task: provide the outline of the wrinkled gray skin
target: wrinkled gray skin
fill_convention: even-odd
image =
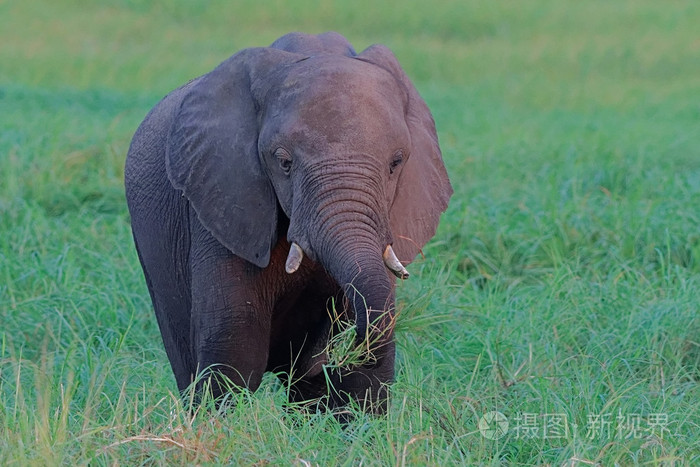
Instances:
[[[215,375],[223,374],[238,386],[256,390],[265,371],[275,371],[289,381],[293,400],[324,398],[326,405],[336,408],[354,398],[369,410],[379,412],[386,409],[387,387],[394,375],[393,325],[395,280],[381,258],[386,246],[391,244],[401,262],[408,265],[433,234],[452,191],[442,160],[431,114],[389,49],[376,44],[358,55],[343,37],[333,32],[315,36],[293,33],[278,39],[271,47],[242,50],[211,71],[169,94],[150,112],[133,137],[125,168],[126,193],[132,220],[133,234],[166,349],[180,391],[186,389],[200,371],[207,370],[215,397],[226,392]],[[348,322],[356,321],[359,341],[366,340],[376,359],[365,366],[329,371],[330,386],[322,369],[327,357],[323,352],[332,328],[328,310],[332,298]],[[285,263],[292,241],[300,246],[305,256],[296,273],[285,273]]]

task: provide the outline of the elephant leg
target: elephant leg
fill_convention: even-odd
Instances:
[[[294,306],[282,310],[278,309],[273,316],[272,339],[273,344],[267,369],[275,372],[289,390],[289,401],[297,403],[318,403],[331,409],[345,406],[351,399],[377,414],[385,411],[388,397],[388,384],[394,380],[395,345],[392,339],[374,351],[377,361],[371,366],[348,369],[330,368],[327,364],[327,348],[332,327],[329,308],[332,304],[330,297],[335,297],[335,306],[343,306],[343,293],[325,273],[320,273],[310,279],[306,289],[298,296],[294,297]]]
[[[270,332],[271,314],[263,299],[263,294],[257,291],[260,273],[260,269],[235,256],[215,239],[210,234],[193,215],[190,220],[192,235],[190,260],[191,268],[192,323],[191,328],[198,370],[202,376],[197,384],[200,390],[210,383],[212,395],[217,398],[233,388],[248,388],[254,391],[260,384],[267,363]]]
[[[386,343],[383,348],[375,350],[379,361],[373,366],[341,371],[333,385],[338,394],[346,394],[356,401],[363,408],[369,412],[376,413],[386,413],[389,396],[389,385],[394,382],[395,372],[395,344],[393,340]]]
[[[177,220],[189,218],[188,206],[176,192],[166,192],[166,197],[157,201],[173,206],[173,211],[167,217],[163,212],[149,208],[150,204],[140,202],[130,206],[133,234],[136,248],[143,270],[166,352],[174,374],[179,392],[183,392],[192,382],[196,369],[190,338],[190,310],[189,277],[180,273],[188,268],[189,234],[187,225]],[[156,180],[155,185],[159,182],[163,187],[168,183],[163,174],[163,180]],[[128,184],[127,189],[136,190]]]
[[[293,292],[282,297],[278,302],[273,314],[272,322],[270,355],[267,370],[283,374],[292,374],[291,378],[318,374],[321,370],[321,366],[326,362],[324,349],[327,345],[331,324],[328,308],[333,296],[338,295],[337,288],[326,276],[324,271],[319,279],[317,274],[290,288]],[[296,277],[303,275],[301,271]]]
[[[395,343],[391,341],[382,350],[377,363],[370,367],[361,367],[349,369],[334,369],[328,368],[316,375],[309,377],[304,377],[291,382],[290,400],[298,402],[317,399],[327,398],[325,403],[332,409],[346,406],[350,400],[356,401],[362,408],[368,412],[379,414],[386,412],[389,394],[389,385],[394,379]]]

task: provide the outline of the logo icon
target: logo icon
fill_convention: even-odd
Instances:
[[[508,420],[505,415],[497,411],[491,411],[484,414],[478,422],[478,427],[483,437],[492,440],[496,440],[501,438],[507,434],[509,425]]]

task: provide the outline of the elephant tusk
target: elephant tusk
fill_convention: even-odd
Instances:
[[[302,262],[304,254],[300,246],[294,242],[291,245],[289,253],[286,262],[285,269],[288,274],[291,274],[297,271]]]
[[[398,259],[395,254],[391,245],[387,245],[384,251],[383,255],[383,259],[386,266],[392,271],[394,275],[401,279],[406,279],[409,277],[409,273]]]

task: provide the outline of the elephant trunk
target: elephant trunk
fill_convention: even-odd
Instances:
[[[394,291],[394,279],[390,277],[382,260],[382,249],[379,242],[372,244],[364,244],[358,241],[344,242],[340,241],[331,250],[330,256],[327,261],[324,254],[320,259],[322,264],[342,288],[354,312],[358,339],[362,341],[366,341],[374,345],[391,339],[393,332]],[[354,236],[355,232],[350,231],[349,236]]]
[[[381,201],[385,199],[384,188],[365,174],[369,172],[347,173],[354,170],[346,168],[343,174],[328,172],[313,175],[303,186],[305,193],[296,199],[291,218],[288,239],[295,247],[320,263],[342,288],[354,312],[358,336],[361,341],[366,339],[371,343],[389,341],[393,334],[394,280],[391,272],[396,275],[406,271],[392,262],[393,251],[387,253],[387,245],[391,245],[391,236],[388,225],[388,210]],[[286,270],[293,272],[297,263],[297,253],[290,253]],[[328,180],[344,180],[342,188]],[[311,229],[302,226],[311,225]]]

